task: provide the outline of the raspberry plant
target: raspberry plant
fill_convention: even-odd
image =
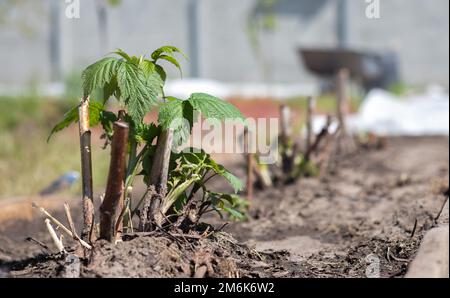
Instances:
[[[79,104],[88,101],[89,127],[101,125],[105,134],[101,136],[106,139],[105,148],[113,139],[114,134],[113,125],[118,122],[124,123],[129,127],[127,145],[127,160],[121,196],[125,203],[117,219],[117,228],[123,224],[124,229],[132,229],[132,217],[139,214],[141,231],[149,231],[166,226],[174,226],[185,231],[194,228],[203,214],[212,211],[227,213],[234,218],[244,218],[243,207],[246,203],[236,195],[243,187],[241,181],[224,167],[213,160],[210,155],[201,150],[190,148],[177,152],[173,150],[164,156],[160,154],[163,150],[164,142],[169,141],[169,149],[177,148],[188,140],[199,113],[205,118],[221,121],[228,119],[243,119],[242,115],[236,107],[214,96],[202,93],[194,93],[187,99],[180,99],[164,95],[166,72],[158,62],[162,60],[168,61],[181,71],[180,65],[176,58],[176,54],[184,55],[177,47],[165,46],[154,51],[149,58],[142,56],[131,56],[123,51],[119,50],[87,67],[82,74],[84,100]],[[216,176],[221,176],[233,187],[235,194],[218,193],[210,190],[205,183]],[[67,112],[62,120],[52,129],[51,135],[80,120],[78,105]],[[143,197],[134,203],[135,207],[132,211],[131,193],[133,185],[137,176],[141,176],[148,187]],[[143,119],[152,109],[158,109],[158,119],[156,123],[148,123]],[[120,111],[116,113],[107,109],[107,103],[113,96],[120,105]]]

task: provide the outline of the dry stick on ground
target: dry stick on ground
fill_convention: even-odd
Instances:
[[[123,202],[124,184],[126,160],[129,126],[125,123],[120,121],[114,122],[114,132],[111,147],[111,157],[108,177],[104,200],[103,201],[100,207],[100,238],[101,238],[114,243],[119,239],[118,231],[116,228],[120,213],[123,207]],[[122,228],[119,223],[119,228]]]
[[[89,123],[89,97],[84,97],[79,107],[79,127],[80,141],[81,161],[82,183],[82,199],[83,221],[83,225],[81,237],[84,240],[91,243],[95,240],[93,231],[94,225],[94,215],[92,171],[91,146],[91,135]]]
[[[64,252],[64,245],[63,245],[61,240],[58,237],[50,222],[49,218],[45,219],[45,223],[47,227],[49,233],[58,250],[60,253]]]
[[[435,218],[434,219],[436,222],[439,219],[443,211],[446,204],[449,199],[448,193],[448,189],[445,195],[446,197],[441,207],[439,212]]]
[[[244,151],[246,155],[247,167],[247,182],[246,187],[247,195],[247,199],[250,200],[253,198],[253,194],[254,176],[253,178],[255,164],[254,166],[254,155],[251,151],[251,137],[247,127],[244,130]]]
[[[46,251],[50,251],[49,250],[48,246],[43,243],[40,241],[31,237],[27,237],[26,240],[27,241],[31,242],[46,250]]]
[[[54,217],[47,211],[42,207],[38,207],[35,203],[31,203],[33,207],[38,209],[41,213],[47,217],[56,225],[60,228],[68,235],[73,238],[74,237],[71,231],[67,228],[59,221]],[[91,249],[92,247],[88,243],[81,239],[80,238],[80,243],[86,248]]]
[[[81,246],[77,247],[77,250],[82,247],[82,244],[80,242],[81,238],[78,235],[76,231],[75,225],[72,218],[69,204],[66,201],[64,204],[64,207],[66,218],[69,224],[69,227],[72,233],[73,239],[78,242]],[[84,252],[85,257],[86,256],[86,252]],[[81,250],[80,253],[81,254],[82,254]]]
[[[80,239],[79,238],[76,232],[75,226],[71,215],[70,208],[70,207],[66,201],[64,204],[64,207],[67,220],[69,224],[69,227],[73,235],[73,239],[76,240]]]
[[[164,218],[161,213],[165,214],[162,204],[162,200],[166,195],[167,189],[168,171],[170,162],[171,150],[172,152],[173,135],[174,131],[171,128],[161,133],[158,138],[157,145],[150,172],[149,183],[150,187],[153,186],[155,192],[150,191],[147,200],[150,200],[149,205],[148,217],[147,219],[149,223],[154,222],[158,226],[162,225]],[[145,226],[143,230],[146,230]]]

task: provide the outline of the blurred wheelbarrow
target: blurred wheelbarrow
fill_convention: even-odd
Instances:
[[[388,52],[380,54],[343,49],[299,49],[300,56],[308,70],[316,75],[325,78],[335,77],[339,69],[345,68],[349,70],[352,77],[357,82],[359,82],[366,91],[377,87],[386,89],[399,82],[397,56],[392,52]]]

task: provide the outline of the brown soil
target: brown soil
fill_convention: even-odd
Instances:
[[[231,223],[224,230],[228,233],[216,233],[207,238],[199,238],[197,233],[191,237],[163,234],[148,236],[129,236],[115,246],[102,242],[96,245],[93,261],[82,267],[81,275],[86,277],[115,276],[180,277],[201,274],[204,268],[205,276],[218,277],[238,276],[259,277],[365,277],[368,267],[376,257],[379,261],[380,275],[384,277],[400,277],[405,274],[408,264],[414,257],[424,233],[437,224],[433,219],[439,210],[444,198],[438,194],[443,185],[448,185],[449,161],[449,147],[448,138],[431,137],[427,138],[392,138],[388,140],[386,149],[378,151],[364,151],[341,159],[338,164],[332,166],[330,172],[320,178],[306,178],[293,185],[262,191],[255,194],[248,221]],[[60,276],[65,260],[57,255],[50,255],[35,244],[22,240],[29,235],[53,248],[44,229],[40,216],[31,220],[24,219],[4,222],[0,231],[0,268],[10,276]],[[239,158],[231,160],[224,161],[240,176],[244,173]],[[448,224],[448,206],[439,221]],[[218,228],[222,224],[216,219],[207,219]],[[55,211],[56,217],[64,218],[62,211]],[[215,187],[224,188],[217,180]],[[411,237],[416,220],[417,228]]]

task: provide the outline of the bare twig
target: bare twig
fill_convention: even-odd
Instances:
[[[308,160],[310,159],[312,153],[314,153],[318,149],[321,142],[329,133],[329,128],[331,124],[331,117],[329,116],[327,116],[327,120],[325,125],[320,132],[316,137],[314,143],[313,143],[309,146],[305,154],[305,159]]]
[[[306,123],[306,150],[309,151],[312,144],[312,140],[313,134],[312,129],[312,123],[315,105],[315,101],[313,97],[308,97],[307,100],[307,104]]]
[[[253,198],[253,192],[254,176],[253,178],[255,164],[254,166],[254,156],[252,152],[251,151],[251,143],[250,134],[247,127],[246,127],[244,131],[244,149],[246,154],[247,168],[247,182],[246,187],[247,195],[247,199],[250,200]]]
[[[45,219],[45,223],[47,227],[49,233],[58,250],[60,253],[64,252],[64,247],[61,241],[58,237],[54,229],[51,224],[49,218]]]
[[[42,207],[38,207],[35,203],[32,203],[32,205],[35,209],[36,208],[47,217],[56,225],[60,228],[69,236],[73,238],[74,237],[71,231],[67,228],[59,221],[54,217],[47,211]],[[91,245],[84,241],[85,240],[80,239],[80,243],[86,248],[90,249],[92,248]]]
[[[280,137],[280,142],[283,148],[282,155],[282,167],[284,173],[290,173],[292,166],[291,159],[288,154],[289,144],[291,133],[291,111],[288,106],[284,104],[280,106],[280,124],[281,128]]]
[[[102,205],[100,207],[100,238],[107,240],[111,242],[115,243],[118,235],[118,231],[117,227],[121,228],[121,224],[117,225],[120,213],[123,207],[123,201],[125,170],[127,147],[129,126],[125,123],[120,121],[114,122],[114,133],[111,146],[111,156],[110,165],[105,195]]]
[[[75,226],[71,215],[70,208],[69,204],[66,202],[65,201],[64,206],[65,212],[67,220],[69,224],[70,229],[74,240],[78,240],[79,238],[76,232]]]
[[[441,207],[439,212],[434,219],[436,222],[439,219],[444,209],[446,204],[449,199],[448,195],[447,195]]]
[[[387,252],[387,258],[389,262],[391,262],[390,258],[394,259],[395,261],[407,263],[409,262],[409,260],[401,258],[399,258],[394,255],[393,254],[390,249],[390,247],[388,247]]]
[[[410,233],[410,238],[413,238],[415,234],[417,227],[418,221],[416,217],[414,224],[411,234]]]
[[[94,215],[92,171],[91,146],[91,134],[89,122],[89,97],[83,97],[79,107],[79,127],[80,141],[81,161],[82,183],[82,195],[83,217],[83,227],[81,237],[84,240],[92,243],[94,240],[93,226],[94,228]]]
[[[33,243],[36,244],[42,248],[48,251],[49,250],[48,246],[43,243],[40,241],[31,237],[27,237],[25,240]]]
[[[344,68],[338,71],[337,78],[337,116],[339,123],[340,129],[343,136],[347,135],[346,122],[346,115],[348,112],[348,89],[349,71]]]

